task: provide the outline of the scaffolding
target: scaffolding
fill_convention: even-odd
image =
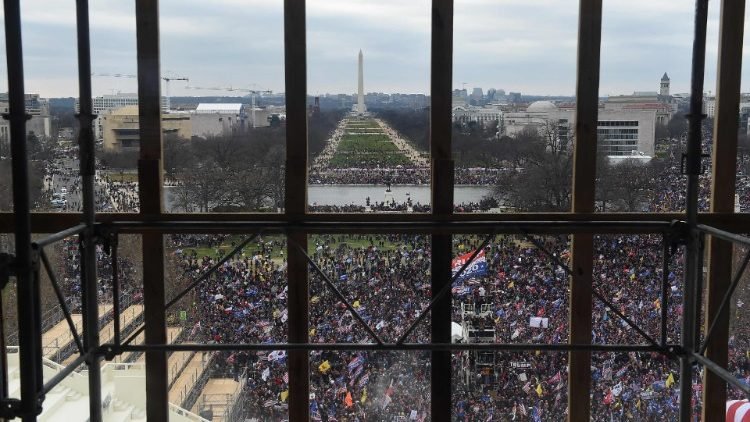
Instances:
[[[4,117],[10,121],[14,212],[1,218],[2,231],[15,231],[15,253],[0,256],[0,281],[4,289],[12,275],[17,282],[21,384],[21,399],[8,398],[5,353],[0,353],[0,417],[35,421],[43,407],[45,394],[83,363],[89,368],[90,421],[102,420],[100,362],[125,352],[145,351],[148,420],[168,420],[166,351],[289,350],[289,417],[292,422],[309,420],[309,350],[430,350],[432,420],[451,419],[451,352],[557,351],[570,353],[569,420],[589,420],[590,354],[594,351],[620,352],[641,351],[657,352],[680,362],[680,421],[692,421],[691,393],[694,367],[705,367],[704,417],[709,420],[723,419],[727,383],[748,395],[750,388],[736,379],[726,368],[729,300],[750,258],[747,254],[742,267],[730,281],[732,243],[750,246],[750,239],[735,233],[748,232],[750,219],[732,213],[744,0],[722,1],[717,116],[714,139],[712,213],[698,215],[698,178],[701,173],[701,128],[708,0],[696,0],[688,144],[683,159],[688,188],[684,214],[594,214],[594,191],[602,0],[580,0],[576,135],[572,213],[469,215],[453,215],[453,162],[451,158],[451,112],[453,0],[432,0],[431,105],[432,214],[397,215],[307,214],[306,205],[307,168],[306,121],[306,58],[305,0],[284,0],[287,122],[285,211],[281,214],[164,214],[161,197],[162,165],[158,1],[136,1],[141,147],[139,165],[140,214],[94,214],[94,149],[88,1],[76,1],[80,103],[80,169],[83,191],[82,214],[31,215],[25,129],[24,77],[19,0],[4,1],[10,112]],[[168,303],[164,293],[163,235],[171,233],[228,233],[244,233],[249,237],[220,264],[260,233],[285,233],[288,239],[289,315],[288,343],[272,344],[167,344],[165,311],[219,267],[214,266]],[[308,233],[370,233],[374,231],[431,234],[431,302],[396,342],[385,342],[366,323],[361,326],[371,337],[369,344],[311,343],[308,338],[308,273],[317,273],[362,324],[362,317],[307,254]],[[485,342],[451,343],[451,283],[472,262],[470,258],[457,275],[451,275],[451,235],[461,233],[485,234],[485,245],[494,234],[521,235],[545,252],[546,256],[570,275],[570,342],[562,344],[528,344]],[[661,235],[664,251],[683,245],[686,251],[681,342],[673,345],[667,341],[667,280],[662,280],[661,334],[654,339],[592,287],[593,233],[655,233]],[[143,243],[145,325],[123,340],[120,327],[121,297],[116,267],[118,235],[139,232]],[[78,358],[45,383],[42,379],[42,321],[39,288],[41,270],[48,273],[73,336]],[[45,247],[70,236],[77,236],[81,252],[83,325],[79,333],[45,253]],[[113,266],[114,336],[111,343],[99,344],[96,259],[97,244],[109,251]],[[638,344],[591,344],[591,298],[598,300],[643,338]],[[542,248],[536,236],[553,233],[573,235],[572,258],[569,266]],[[431,343],[409,343],[405,339],[430,313]],[[706,309],[702,304],[704,245],[709,255]],[[704,312],[709,323],[703,343],[699,342],[700,316]],[[32,243],[31,231],[57,233]],[[144,344],[132,343],[144,331]],[[0,349],[5,350],[5,334],[0,334]],[[666,270],[669,253],[663,255]]]

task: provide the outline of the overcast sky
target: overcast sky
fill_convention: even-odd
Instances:
[[[455,0],[454,88],[493,88],[539,95],[574,95],[578,2],[565,0]],[[308,0],[308,89],[311,94],[356,92],[357,54],[360,48],[364,51],[366,92],[427,93],[429,89],[430,5],[429,0]],[[190,87],[230,87],[284,91],[282,0],[161,0],[161,68],[163,74],[190,77]],[[672,79],[672,93],[689,91],[694,6],[691,0],[605,0],[600,96],[659,90],[659,80],[666,70]],[[46,97],[78,96],[74,0],[36,0],[22,2],[26,90]],[[92,68],[95,73],[136,74],[134,0],[91,0]],[[711,1],[705,91],[715,91],[715,68],[718,37],[718,1]],[[95,95],[136,91],[135,79],[96,76],[93,81]],[[224,91],[188,90],[183,81],[172,81],[171,95],[220,95]],[[0,76],[0,91],[7,90],[7,72],[3,66]],[[750,91],[750,72],[743,71],[743,91]],[[745,47],[745,58],[750,58],[750,49]]]

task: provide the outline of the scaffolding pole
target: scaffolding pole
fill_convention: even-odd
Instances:
[[[81,272],[81,281],[83,289],[83,297],[84,344],[87,351],[99,348],[99,335],[98,294],[96,265],[95,220],[95,202],[94,193],[95,175],[94,138],[92,124],[94,118],[92,101],[90,49],[89,13],[88,0],[76,0],[79,85],[79,102],[80,106],[78,118],[80,126],[79,135],[79,162],[81,178],[83,223],[86,227],[81,236],[82,249],[80,250]],[[101,378],[100,363],[101,357],[93,353],[88,353],[88,383],[90,400],[89,413],[89,420],[95,422],[102,421],[101,396]],[[120,314],[115,309],[115,318]]]
[[[686,163],[687,187],[685,207],[686,211],[685,260],[683,303],[683,315],[681,337],[683,352],[680,358],[680,422],[690,422],[692,415],[692,395],[693,361],[692,354],[696,348],[696,332],[698,328],[697,319],[699,315],[697,308],[700,304],[699,279],[702,275],[702,262],[700,238],[696,229],[697,225],[699,185],[699,176],[701,172],[702,149],[703,93],[708,5],[708,0],[696,0],[695,9],[695,20],[692,61],[690,110],[688,116],[688,135],[686,153],[682,156]]]
[[[24,76],[20,8],[20,0],[6,0],[4,6],[6,47],[9,91],[8,95],[9,113],[4,116],[10,123],[10,131],[12,166],[13,204],[15,223],[15,251],[14,272],[16,276],[17,294],[20,360],[20,403],[16,402],[16,416],[21,416],[24,422],[36,421],[41,409],[41,397],[42,361],[40,318],[38,306],[39,288],[39,280],[35,278],[31,247],[30,200],[29,192],[28,161],[26,137],[26,122],[28,118],[25,105]]]

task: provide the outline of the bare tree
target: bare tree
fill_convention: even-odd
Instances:
[[[572,162],[571,149],[567,147],[571,140],[561,136],[557,122],[547,122],[539,129],[529,126],[517,134],[515,138],[518,148],[515,159],[517,166],[506,170],[495,190],[495,194],[507,205],[521,210],[534,211],[566,211],[570,209]]]

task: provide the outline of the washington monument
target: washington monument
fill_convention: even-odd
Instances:
[[[363,54],[361,48],[358,57],[358,97],[356,111],[359,114],[364,114],[366,111],[364,100],[363,74]]]

